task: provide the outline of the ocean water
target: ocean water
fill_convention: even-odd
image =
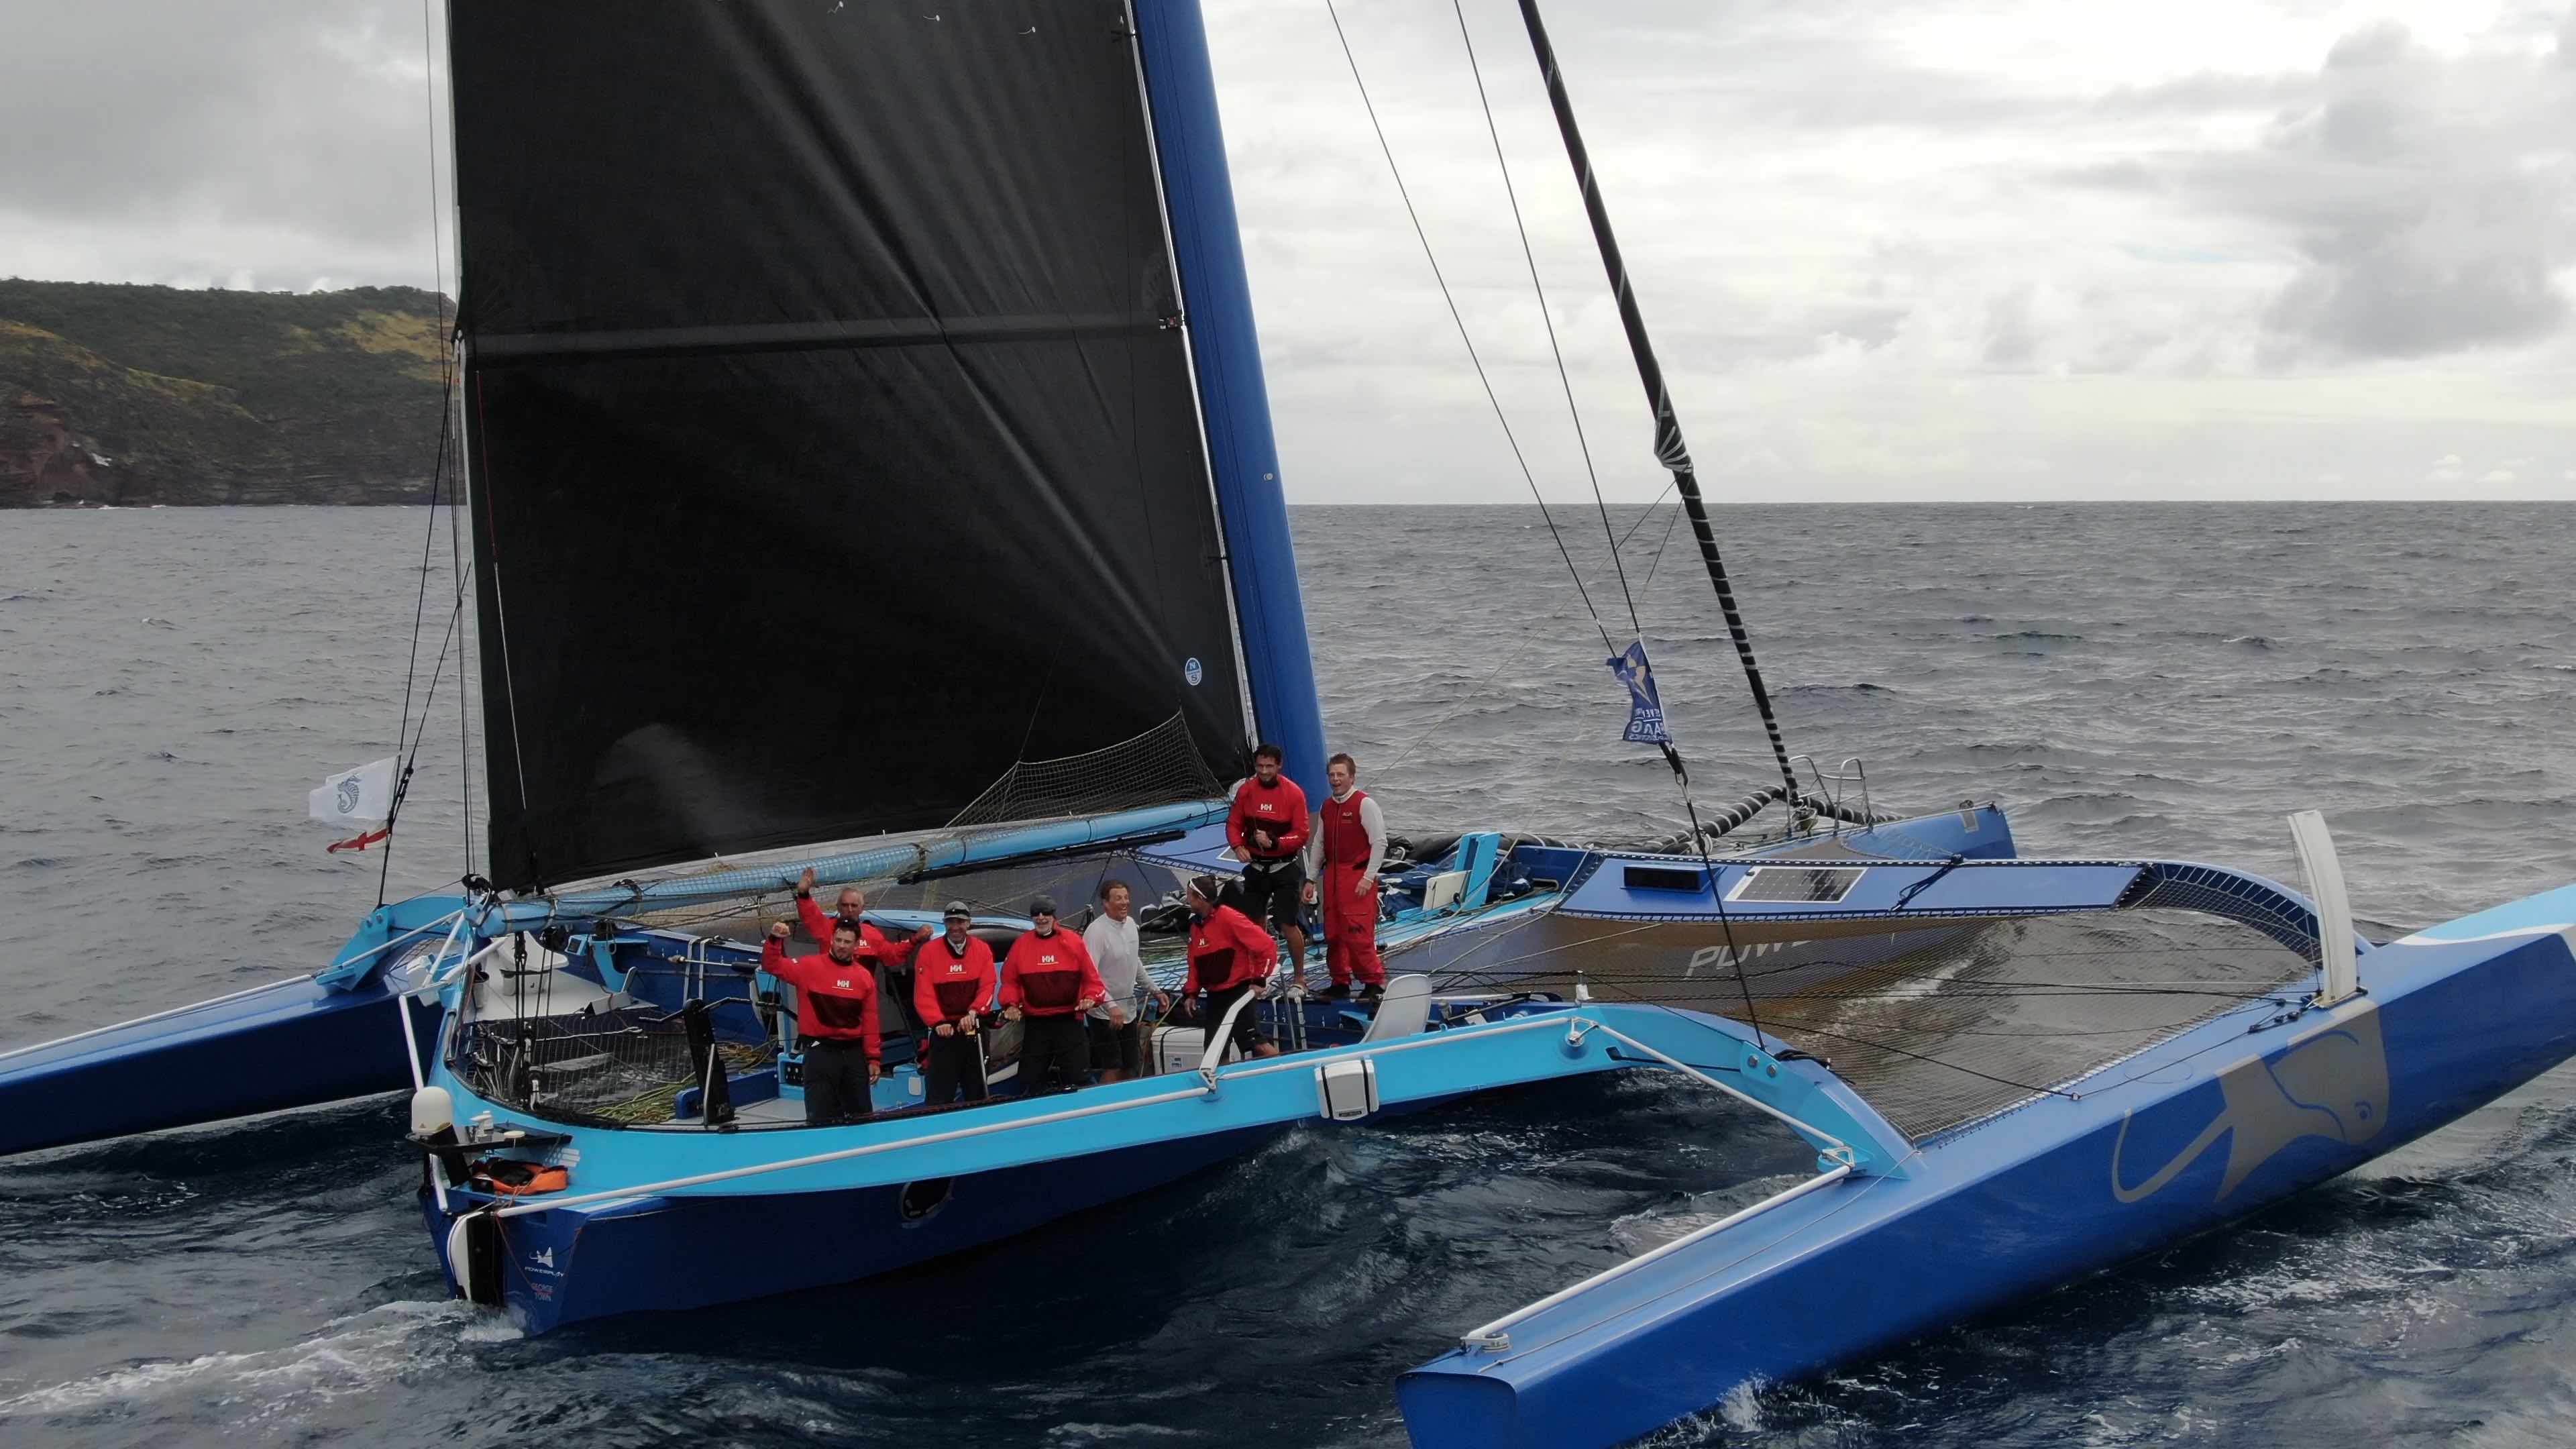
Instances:
[[[41,1447],[236,1442],[502,1443],[1401,1444],[1391,1380],[1466,1327],[1723,1213],[1799,1157],[1773,1132],[1680,1087],[1641,1081],[1506,1095],[1368,1130],[1291,1134],[1239,1165],[899,1279],[702,1313],[588,1326],[530,1342],[447,1301],[410,1201],[416,1178],[393,1099],[0,1162],[0,1444]],[[2565,579],[2576,506],[2110,506],[1728,507],[1722,537],[1793,750],[1862,760],[1881,809],[2000,799],[2026,853],[2152,853],[2292,875],[2285,812],[2325,810],[2363,915],[2413,926],[2576,879],[2576,595]],[[0,515],[0,1048],[313,970],[374,900],[376,860],[326,859],[302,794],[321,773],[390,752],[418,589],[431,599],[423,662],[438,649],[449,545],[420,510],[275,509]],[[1655,1442],[1728,1445],[2565,1444],[2576,1424],[2576,1073],[2559,1071],[2451,1128],[2239,1226],[1809,1383],[1740,1394]],[[1663,834],[1680,815],[1670,775],[1651,752],[1618,743],[1622,692],[1535,509],[1301,509],[1295,519],[1328,728],[1403,830],[1489,825],[1611,840]],[[1631,507],[1622,561],[1703,800],[1731,799],[1769,774],[1760,736],[1685,529]],[[429,747],[391,879],[398,893],[452,881],[467,851],[454,675],[430,702]],[[1560,520],[1614,636],[1628,628],[1597,516],[1567,509]]]

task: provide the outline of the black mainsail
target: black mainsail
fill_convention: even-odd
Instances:
[[[1237,772],[1248,740],[1233,617],[1131,24],[1117,0],[919,6],[816,0],[656,5],[455,0],[450,8],[468,439],[495,882],[520,889],[732,852],[942,826],[1021,761],[1074,756],[1150,735],[1163,747],[1133,783],[1134,804],[1157,803]]]

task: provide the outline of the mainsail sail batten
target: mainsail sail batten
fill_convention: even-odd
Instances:
[[[1157,734],[1177,715],[1197,758],[1168,781],[1139,778],[1132,807],[1191,798],[1238,771],[1249,739],[1219,518],[1124,4],[979,4],[946,10],[794,0],[651,6],[456,0],[450,23],[464,289],[469,455],[478,552],[494,880],[520,888],[738,852],[941,826],[1020,761],[1073,756]]]

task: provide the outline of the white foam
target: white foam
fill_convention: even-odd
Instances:
[[[478,1315],[468,1304],[449,1302],[396,1302],[329,1322],[313,1337],[277,1348],[135,1364],[0,1400],[0,1419],[23,1415],[49,1415],[115,1405],[147,1403],[182,1393],[197,1399],[238,1397],[238,1389],[334,1396],[379,1387],[391,1373],[419,1364],[423,1330]]]

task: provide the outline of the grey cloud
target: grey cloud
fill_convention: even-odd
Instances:
[[[2388,224],[2363,223],[2331,229],[2303,243],[2309,261],[2273,302],[2263,320],[2276,337],[2361,356],[2412,357],[2483,345],[2531,341],[2554,334],[2569,318],[2569,301],[2550,285],[2552,260],[2568,255],[2565,239],[2546,235],[2554,199],[2508,182],[2475,194],[2434,197],[2421,211]]]
[[[2088,109],[2103,115],[2204,115],[2229,111],[2266,110],[2301,100],[2309,84],[2308,78],[2291,75],[2247,75],[2207,72],[2152,86],[2119,88],[2090,103]]]
[[[2576,136],[2576,74],[2566,65],[2576,14],[2571,11],[2552,58],[2485,53],[2450,58],[2421,46],[2399,25],[2373,25],[2342,37],[2315,74],[2264,81],[2190,83],[2161,89],[2174,104],[2195,96],[2212,105],[2269,97],[2281,104],[2266,137],[2241,149],[2124,158],[2050,173],[2057,184],[2171,196],[2186,207],[2254,221],[2283,237],[2298,260],[2297,270],[2260,312],[2267,362],[2282,367],[2307,359],[2416,357],[2544,339],[2566,327],[2572,309],[2551,275],[2576,257],[2576,166],[2567,159],[2568,138]]]
[[[21,218],[83,226],[166,227],[175,254],[193,227],[303,238],[314,253],[420,244],[425,270],[431,160],[421,10],[393,0],[267,0],[258,4],[110,2],[21,4],[10,17],[0,63],[0,198]]]
[[[2062,169],[2044,174],[2042,178],[2066,185],[2104,190],[2149,193],[2167,190],[2170,182],[2164,173],[2136,158],[2125,159]]]
[[[2026,285],[1993,299],[1988,303],[1981,352],[1982,360],[1990,366],[2009,369],[2029,366],[2037,353],[2037,339],[2032,317],[2033,291]]]
[[[2304,264],[2264,314],[2277,344],[2356,356],[2410,357],[2543,338],[2563,328],[2571,311],[2549,274],[2576,256],[2576,173],[2562,150],[2576,130],[2576,82],[2563,68],[2479,58],[2451,61],[2415,45],[2401,29],[2383,25],[2348,36],[2328,57],[2314,106],[2283,121],[2267,150],[2209,168],[2209,183],[2294,229]],[[2561,153],[2555,164],[2531,162],[2553,148]]]

